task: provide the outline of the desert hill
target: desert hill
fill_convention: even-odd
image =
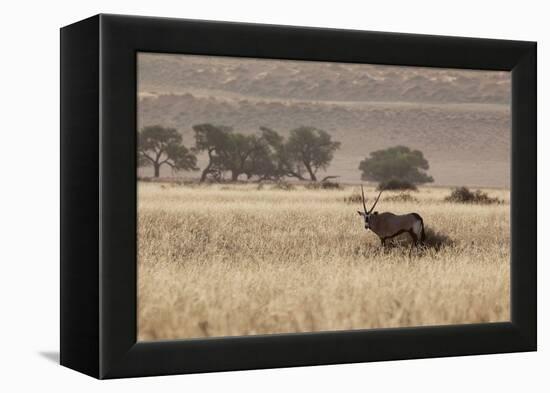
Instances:
[[[186,145],[193,145],[192,125],[205,122],[233,126],[236,131],[247,133],[258,132],[259,126],[269,126],[284,135],[291,129],[304,124],[324,129],[342,144],[326,174],[339,175],[344,182],[360,182],[359,162],[373,150],[401,144],[422,150],[430,163],[430,173],[438,185],[459,185],[509,187],[510,123],[509,99],[510,73],[466,70],[454,70],[348,64],[242,59],[216,57],[140,54],[138,66],[138,126],[158,124],[177,128],[182,134]],[[199,164],[204,164],[205,157],[200,157]]]

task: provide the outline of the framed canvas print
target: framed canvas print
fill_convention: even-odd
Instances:
[[[323,29],[109,15],[101,15],[61,28],[61,364],[97,378],[107,378],[513,352],[536,350],[536,43],[530,42]]]

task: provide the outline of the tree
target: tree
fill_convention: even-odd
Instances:
[[[266,180],[279,180],[282,176],[277,167],[277,162],[268,144],[262,139],[260,139],[261,145],[252,152],[245,168],[245,173],[248,179],[250,179],[256,175],[259,181]]]
[[[261,134],[258,140],[259,143],[256,149],[252,152],[247,170],[247,176],[249,179],[253,176],[258,176],[259,180],[278,180],[287,175],[288,170],[287,157],[285,153],[285,143],[284,138],[275,131],[266,127],[260,127]]]
[[[184,170],[197,170],[196,164],[197,160],[195,155],[186,148],[182,143],[182,137],[175,129],[169,128],[165,128],[159,125],[143,127],[138,136],[138,164],[140,167],[153,166],[154,170],[154,177],[158,178],[160,175],[160,168],[164,165],[171,167],[173,171]]]
[[[332,141],[330,135],[325,131],[312,127],[300,127],[291,131],[288,140],[284,149],[285,163],[288,175],[303,179],[303,173],[307,172],[311,181],[317,181],[316,175],[319,169],[325,170],[333,159],[334,151],[340,147],[340,142]]]
[[[220,174],[223,170],[221,163],[221,155],[228,143],[228,136],[232,131],[232,127],[211,125],[210,123],[205,123],[192,126],[195,133],[195,151],[200,152],[204,151],[207,152],[209,161],[207,165],[203,170],[199,181],[204,182],[209,174]]]
[[[206,151],[209,157],[209,161],[201,176],[201,183],[210,174],[216,177],[226,171],[231,172],[231,181],[236,181],[241,174],[249,174],[254,153],[258,152],[262,149],[264,144],[261,139],[254,135],[245,135],[238,133],[234,133],[232,127],[222,126],[217,126],[207,123],[193,126],[196,142],[195,151]]]
[[[381,182],[385,182],[391,180],[396,180],[418,184],[430,182],[433,182],[433,178],[424,172],[429,169],[429,163],[424,157],[422,152],[418,150],[412,150],[405,146],[395,146],[387,149],[375,151],[370,154],[370,158],[366,158],[360,162],[359,168],[362,172],[361,179]]]
[[[237,181],[240,175],[249,173],[252,163],[253,158],[259,159],[261,156],[253,154],[262,152],[263,148],[263,144],[262,140],[254,135],[245,135],[238,133],[234,133],[232,134],[228,134],[226,144],[223,149],[219,152],[221,158],[220,163],[222,168],[230,172],[232,181]]]
[[[209,160],[201,175],[201,182],[206,180],[209,175],[215,178],[221,178],[225,172],[230,172],[232,181],[238,180],[239,176],[245,174],[248,180],[255,176],[260,180],[278,180],[285,176],[294,177],[305,181],[304,174],[308,173],[311,180],[316,181],[316,174],[319,169],[326,169],[333,157],[333,152],[340,147],[340,143],[332,141],[330,135],[324,131],[311,127],[301,127],[291,131],[287,141],[275,131],[265,127],[260,127],[261,135],[246,135],[239,133],[235,133],[231,127],[205,123],[192,126],[195,133],[195,152],[207,152]]]

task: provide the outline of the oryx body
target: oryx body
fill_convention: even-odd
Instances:
[[[403,233],[409,233],[415,245],[424,241],[425,237],[423,218],[418,213],[413,213],[398,215],[388,212],[381,213],[373,212],[382,192],[382,190],[370,210],[367,211],[363,188],[361,185],[364,212],[358,211],[359,215],[363,216],[365,223],[365,229],[371,230],[380,238],[382,245],[385,245],[385,241]]]
[[[368,228],[366,224],[366,229],[372,230],[380,239],[383,245],[386,240],[394,237],[406,232],[409,233],[414,243],[422,242],[425,238],[423,220],[417,213],[412,213],[401,215],[397,215],[389,212],[379,213],[376,212],[368,216]]]

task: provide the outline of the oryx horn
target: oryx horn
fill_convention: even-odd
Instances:
[[[382,190],[381,190],[378,196],[371,209],[369,210],[368,214],[370,214],[374,209],[380,197],[382,192],[384,191]]]
[[[361,184],[362,197],[362,201],[364,209],[365,214],[368,214],[367,208],[365,203],[365,199],[363,187]]]

